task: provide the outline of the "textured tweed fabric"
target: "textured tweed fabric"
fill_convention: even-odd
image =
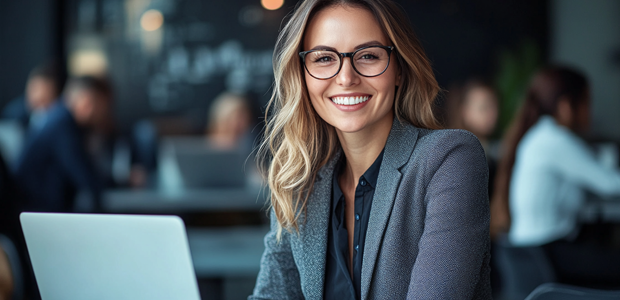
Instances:
[[[483,150],[475,136],[463,130],[424,130],[395,120],[385,148],[384,159],[380,169],[364,249],[361,287],[362,299],[491,299],[489,276],[489,239],[488,170]],[[253,295],[248,299],[322,299],[324,281],[332,175],[338,156],[334,158],[320,170],[308,203],[306,218],[301,223],[299,234],[284,232],[281,242],[276,242],[275,219],[272,213],[272,231],[265,236],[266,248],[261,261],[261,268]]]

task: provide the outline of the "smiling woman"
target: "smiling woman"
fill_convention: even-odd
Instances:
[[[463,130],[440,130],[431,107],[439,89],[430,65],[405,16],[395,3],[389,0],[347,1],[306,0],[300,4],[280,34],[274,56],[275,87],[268,109],[265,137],[260,152],[271,195],[271,213],[272,229],[265,238],[266,249],[261,262],[261,269],[252,299],[404,299],[490,299],[487,170],[484,152],[476,138]]]

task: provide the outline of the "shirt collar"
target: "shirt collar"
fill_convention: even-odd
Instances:
[[[378,157],[363,175],[364,179],[369,183],[371,187],[375,188],[376,186],[378,176],[383,157],[384,151],[386,150],[382,150]]]
[[[370,167],[366,171],[362,176],[371,187],[375,189],[377,181],[380,168],[383,158],[385,149],[383,149],[379,155]],[[338,195],[343,194],[340,188],[337,180],[340,173],[345,165],[346,157],[342,155],[336,165],[334,169],[333,178],[333,184],[335,188],[334,192]]]

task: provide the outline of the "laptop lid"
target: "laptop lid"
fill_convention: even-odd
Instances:
[[[21,213],[20,218],[28,250],[41,296],[43,300],[124,299],[145,299],[160,300],[178,299],[199,300],[200,298],[184,225],[181,219],[175,216],[110,215],[90,214],[33,213]]]

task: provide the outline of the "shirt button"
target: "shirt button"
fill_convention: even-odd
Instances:
[[[356,245],[354,249],[356,250],[354,251],[358,251],[359,249],[359,245]]]
[[[355,218],[358,222],[360,218],[360,216],[361,215],[357,214],[356,213]]]
[[[366,181],[362,179],[361,181],[360,179],[360,183],[363,187],[364,186],[366,185]]]

